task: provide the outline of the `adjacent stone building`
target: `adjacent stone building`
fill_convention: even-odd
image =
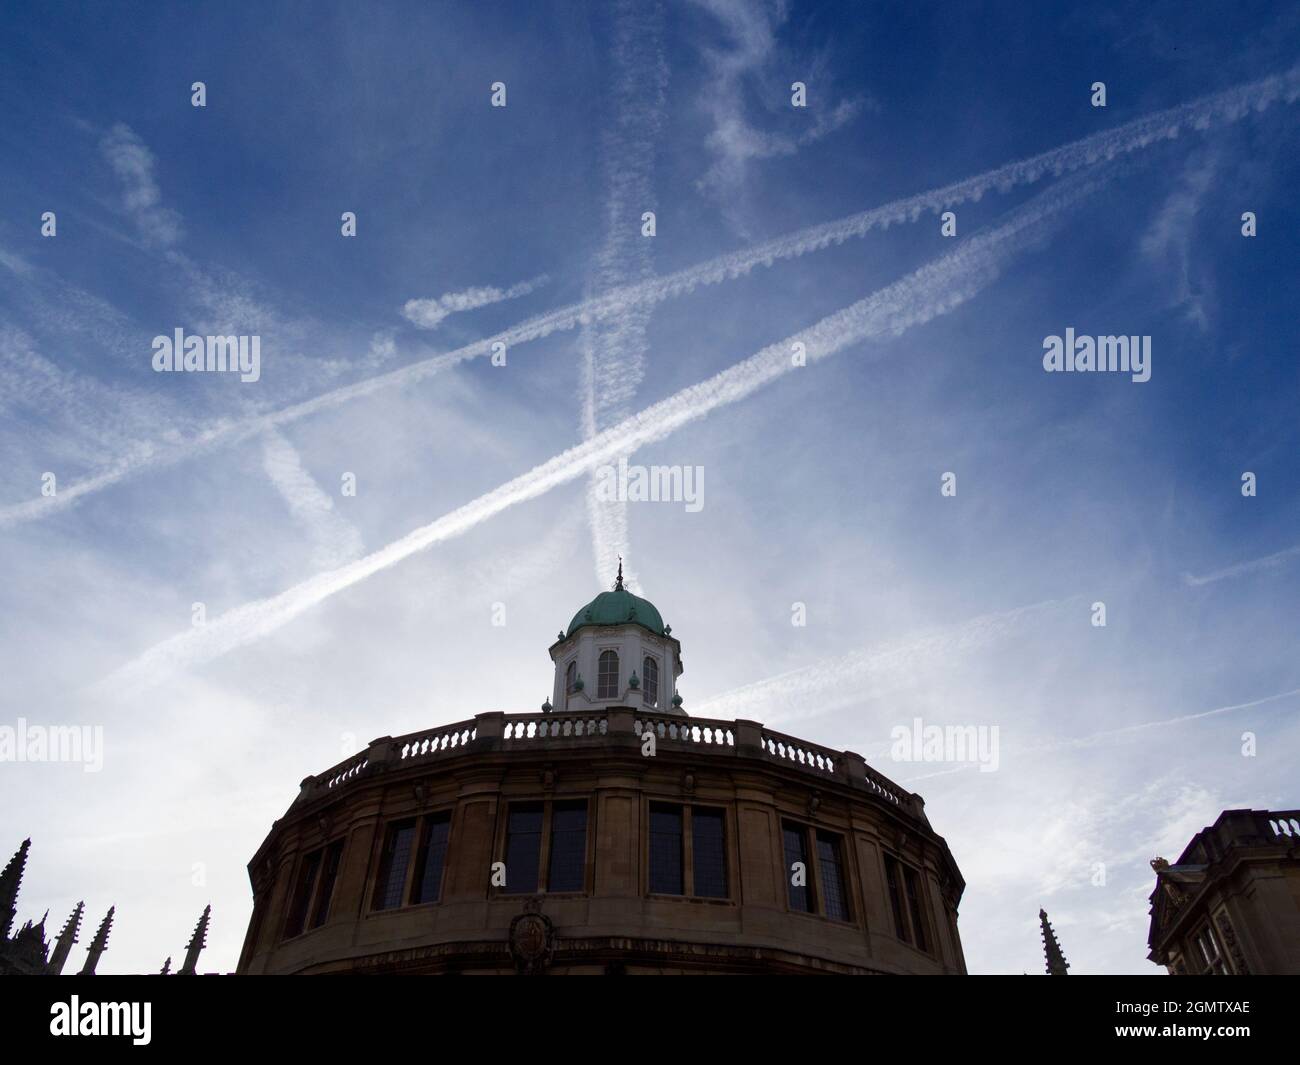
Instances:
[[[51,945],[46,938],[47,911],[38,923],[28,920],[11,936],[17,913],[19,894],[31,846],[30,838],[23,841],[0,874],[0,975],[63,975],[73,946],[77,943],[85,908],[84,902],[78,902]],[[116,910],[111,905],[88,944],[86,957],[76,976],[96,976],[99,960],[107,948]],[[185,963],[178,975],[196,975],[195,964],[205,943],[210,914],[210,906],[204,910],[188,946]],[[169,974],[171,959],[167,958],[161,971],[162,976]]]
[[[922,800],[878,773],[852,752],[830,750],[750,721],[689,718],[676,684],[683,671],[681,646],[653,604],[623,588],[621,574],[614,587],[581,609],[550,648],[555,684],[540,714],[489,713],[405,736],[377,738],[366,751],[302,782],[301,792],[248,864],[255,905],[238,966],[239,973],[606,974],[732,972],[841,973],[965,973],[956,915],[965,884],[945,842],[929,825]]]
[[[1176,975],[1300,974],[1300,811],[1271,811],[1225,810],[1213,825],[1196,834],[1173,865],[1161,857],[1151,861],[1158,880],[1150,900],[1149,959]]]

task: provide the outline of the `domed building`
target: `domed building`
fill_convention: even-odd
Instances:
[[[689,718],[677,685],[683,670],[681,646],[655,605],[623,588],[621,569],[615,586],[579,610],[550,648],[554,686],[540,713],[493,713],[399,737],[379,737],[366,751],[308,779],[248,865],[255,905],[238,966],[239,973],[579,974],[720,973],[960,974],[966,972],[956,919],[964,882],[946,843],[927,822],[922,799],[884,777],[853,752],[827,749],[749,721]]]

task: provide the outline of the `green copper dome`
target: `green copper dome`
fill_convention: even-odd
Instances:
[[[622,585],[622,569],[620,564],[618,579],[614,589],[600,594],[575,614],[566,631],[566,638],[584,626],[606,626],[628,624],[636,624],[657,635],[666,635],[665,625],[657,608],[650,602],[627,591]]]

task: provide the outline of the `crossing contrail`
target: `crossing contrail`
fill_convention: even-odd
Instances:
[[[1042,240],[1069,209],[1101,185],[1099,179],[1075,179],[1054,187],[1009,214],[1002,225],[973,237],[898,281],[826,317],[805,330],[769,346],[700,383],[684,389],[601,432],[476,499],[361,559],[311,578],[272,597],[242,604],[200,627],[188,629],[150,649],[106,678],[112,689],[147,684],[168,668],[207,662],[276,630],[330,597],[428,547],[459,536],[512,506],[536,498],[592,469],[667,436],[683,426],[742,399],[797,368],[796,345],[802,345],[807,364],[826,358],[861,340],[899,334],[953,310],[985,288],[1016,255]]]
[[[986,192],[1008,190],[1135,153],[1189,129],[1202,130],[1240,120],[1252,111],[1263,111],[1277,102],[1294,103],[1300,96],[1300,65],[1285,72],[1202,97],[964,180],[833,221],[809,227],[669,274],[618,287],[592,299],[543,313],[487,338],[389,372],[347,385],[264,415],[217,424],[185,441],[146,443],[105,470],[60,488],[56,496],[40,497],[0,508],[0,529],[54,513],[141,470],[171,466],[217,446],[227,446],[310,415],[389,388],[410,385],[470,359],[490,355],[498,343],[510,347],[625,313],[631,307],[653,304],[690,293],[698,288],[745,276],[755,268],[798,257],[894,224],[917,220],[922,213],[980,200]]]
[[[664,16],[661,5],[640,0],[619,0],[614,29],[613,65],[616,71],[610,93],[609,126],[602,137],[602,166],[607,188],[602,211],[605,231],[589,280],[594,291],[610,290],[633,281],[653,280],[653,239],[642,234],[643,211],[658,211],[653,182],[655,146],[664,122],[668,68],[663,54]],[[579,336],[583,401],[579,427],[585,439],[629,416],[645,371],[651,304],[637,303],[606,319],[583,326]],[[629,554],[627,501],[600,499],[598,470],[587,476],[586,505],[598,583],[604,585],[614,571],[615,558],[622,559],[625,584],[634,592],[640,591],[634,563]]]

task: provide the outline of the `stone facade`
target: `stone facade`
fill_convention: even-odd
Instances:
[[[875,772],[856,754],[822,749],[746,721],[712,721],[617,706],[589,711],[527,715],[481,714],[472,721],[372,743],[366,752],[304,782],[300,794],[249,863],[255,906],[238,967],[239,973],[651,973],[748,972],[833,973],[965,973],[956,917],[964,883],[944,840],[930,828],[921,800]],[[791,887],[791,853],[806,858],[802,892]],[[665,867],[681,886],[662,891]],[[570,859],[558,877],[554,861],[563,854]]]
[[[1158,857],[1151,864],[1158,878],[1151,900],[1150,959],[1176,975],[1300,974],[1300,811],[1229,810],[1193,838],[1175,864]]]

